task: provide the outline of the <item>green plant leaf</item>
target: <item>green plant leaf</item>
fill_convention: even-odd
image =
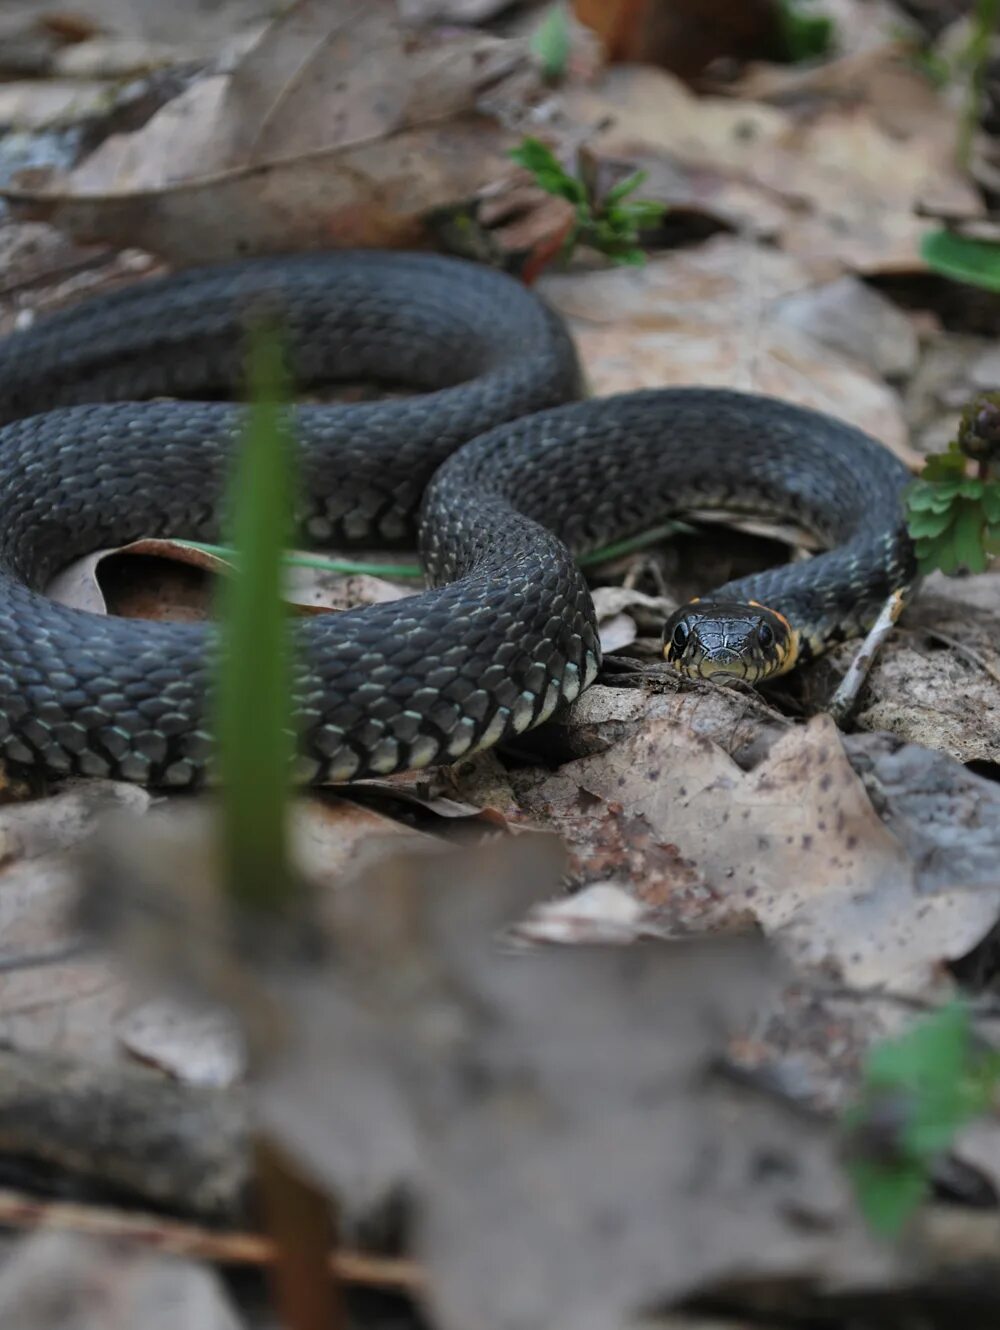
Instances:
[[[884,1233],[896,1233],[926,1194],[931,1164],[950,1147],[957,1130],[992,1104],[1000,1078],[1000,1054],[974,1042],[970,1013],[964,1002],[952,1002],[921,1021],[900,1038],[877,1045],[868,1056],[861,1100],[843,1116],[849,1155],[849,1169],[861,1205],[872,1226]]]
[[[919,478],[920,481],[937,483],[960,482],[965,475],[967,460],[958,447],[956,443],[952,443],[946,453],[932,454],[926,458],[924,467]]]
[[[920,1090],[929,1077],[957,1077],[964,1067],[971,1030],[969,1012],[963,1003],[951,1002],[923,1019],[898,1038],[882,1042],[873,1048],[866,1062],[865,1077],[868,1084]]]
[[[625,266],[643,266],[646,262],[646,254],[641,248],[625,248],[610,254],[613,262]]]
[[[610,210],[615,204],[619,203],[643,184],[648,177],[648,172],[644,170],[637,170],[620,181],[606,192],[603,201],[603,210]]]
[[[569,13],[564,3],[555,3],[548,11],[532,35],[529,44],[530,52],[538,62],[546,78],[555,80],[565,73],[571,48],[571,35]]]
[[[567,173],[549,148],[539,140],[526,136],[518,146],[510,151],[509,157],[531,173],[539,186],[547,192],[566,199],[578,205],[587,205],[586,192],[582,182]]]
[[[291,718],[291,666],[286,613],[281,597],[281,562],[291,523],[291,444],[287,406],[290,395],[278,332],[271,326],[258,326],[251,336],[249,363],[250,407],[231,485],[231,541],[236,553],[236,573],[220,582],[220,654],[216,701],[219,772],[222,784],[221,836],[225,879],[232,897],[259,911],[276,911],[284,903],[289,882],[286,838],[288,791],[294,746]]]
[[[653,200],[632,200],[620,206],[622,211],[632,224],[639,228],[656,225],[661,222],[668,209],[666,204]]]
[[[922,1202],[928,1190],[927,1170],[913,1163],[894,1168],[864,1161],[851,1163],[849,1170],[861,1208],[872,1229],[882,1236],[891,1237],[897,1235]]]
[[[983,572],[987,563],[982,541],[984,523],[982,511],[979,506],[966,500],[960,500],[956,506],[952,535],[953,547],[958,564],[974,573]]]
[[[936,510],[939,506],[939,491],[936,485],[920,480],[911,483],[906,492],[905,498],[908,511],[917,512],[928,510]]]
[[[986,241],[962,236],[947,230],[938,230],[924,234],[920,246],[921,255],[930,269],[954,280],[982,287],[992,291],[1000,291],[1000,245]]]
[[[978,501],[982,499],[985,487],[985,482],[977,478],[967,477],[958,485],[958,493],[963,497],[972,500]]]
[[[932,510],[911,512],[908,518],[907,525],[910,536],[914,539],[926,537],[936,537],[942,535],[952,524],[953,519],[950,511],[940,512]]]
[[[1000,522],[1000,481],[992,481],[984,485],[981,500],[981,506],[988,522],[993,523]]]
[[[831,19],[825,15],[809,13],[808,0],[778,0],[778,22],[783,58],[791,62],[796,63],[821,57],[829,51],[833,43],[834,25]]]

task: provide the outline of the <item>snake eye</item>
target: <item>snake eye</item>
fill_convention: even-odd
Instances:
[[[672,644],[675,649],[679,651],[683,651],[687,643],[689,636],[689,631],[687,626],[682,622],[678,622],[674,628],[671,637]]]
[[[768,649],[775,644],[775,635],[769,624],[762,622],[758,627],[757,634],[759,643],[764,649]]]

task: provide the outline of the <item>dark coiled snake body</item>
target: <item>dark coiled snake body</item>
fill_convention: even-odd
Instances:
[[[167,786],[197,785],[211,768],[206,702],[213,666],[211,628],[97,616],[56,604],[40,594],[54,572],[79,555],[141,536],[171,535],[212,542],[221,540],[220,512],[243,408],[224,401],[143,399],[216,397],[241,390],[248,315],[264,301],[281,315],[296,384],[374,378],[418,390],[415,396],[358,405],[302,406],[296,410],[301,540],[330,547],[419,546],[431,588],[419,597],[297,623],[295,700],[303,780],[349,780],[455,760],[536,726],[595,680],[601,660],[591,595],[573,557],[687,509],[716,507],[795,520],[819,532],[830,552],[732,584],[715,595],[724,602],[760,602],[791,626],[798,659],[864,627],[889,592],[909,580],[912,557],[902,524],[900,493],[909,473],[886,449],[847,424],[773,399],[717,389],[656,389],[579,403],[579,368],[569,334],[542,302],[511,279],[481,267],[431,256],[342,253],[239,262],[143,283],[51,317],[0,342],[0,708],[0,752],[54,774],[79,773]]]

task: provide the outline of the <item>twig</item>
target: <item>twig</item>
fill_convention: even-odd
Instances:
[[[878,653],[891,633],[905,606],[905,594],[897,589],[888,598],[832,698],[828,710],[837,726],[841,728],[856,705],[861,690]]]
[[[300,1170],[274,1140],[260,1136],[255,1143],[255,1174],[262,1215],[274,1247],[269,1272],[282,1322],[291,1330],[345,1330],[346,1318],[341,1283],[331,1257],[336,1257],[337,1233],[332,1206],[325,1194]]]
[[[63,1202],[48,1202],[11,1189],[0,1189],[0,1226],[22,1230],[60,1230],[130,1242],[163,1253],[234,1266],[270,1266],[276,1258],[275,1244],[265,1236],[247,1232],[220,1232],[194,1224],[162,1219],[154,1215],[116,1211],[94,1206]],[[421,1293],[425,1284],[424,1272],[414,1261],[380,1257],[342,1249],[329,1255],[329,1270],[345,1283],[413,1294]]]

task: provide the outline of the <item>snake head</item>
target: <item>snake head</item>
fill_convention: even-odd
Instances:
[[[662,655],[685,676],[725,682],[739,679],[755,685],[786,672],[794,666],[798,652],[798,635],[783,614],[755,602],[730,602],[694,600],[679,608],[667,621],[663,631]]]

